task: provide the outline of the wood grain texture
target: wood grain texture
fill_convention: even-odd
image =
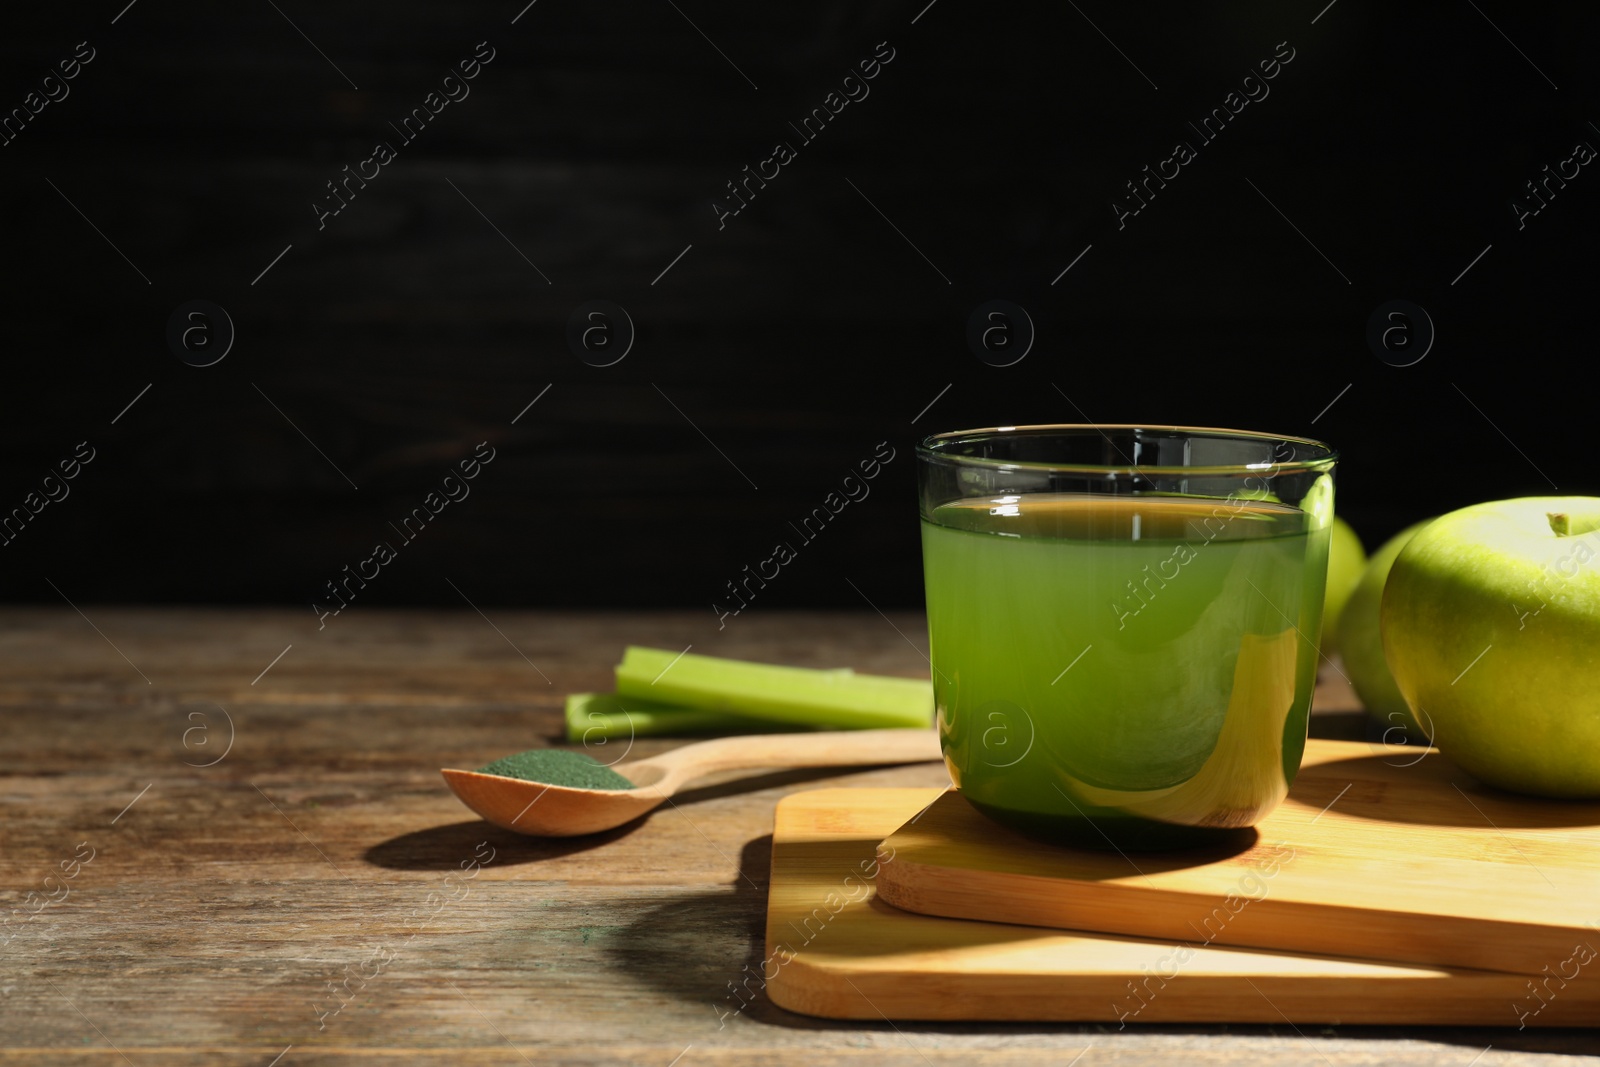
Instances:
[[[1557,802],[1518,797],[1479,785],[1429,749],[1401,758],[1364,743],[1312,740],[1288,799],[1237,846],[1172,854],[1129,854],[1051,847],[998,826],[952,791],[882,842],[885,853],[896,857],[880,878],[879,892],[888,903],[920,913],[1186,941],[1518,972],[1564,987],[1592,964],[1600,968],[1600,804]]]
[[[1526,996],[1524,975],[1448,969],[1205,945],[1182,946],[1164,942],[918,915],[888,906],[874,889],[902,860],[897,852],[874,841],[883,828],[909,820],[942,796],[933,790],[823,789],[787,797],[776,810],[765,965],[770,996],[782,1007],[830,1018],[1033,1020],[1168,1022],[1467,1023],[1507,1018],[1545,1025],[1600,1024],[1600,983],[1572,983],[1537,1013],[1514,1014]]]
[[[641,822],[589,840],[535,841],[500,832],[471,817],[438,780],[440,765],[471,766],[561,736],[561,695],[601,687],[628,642],[820,667],[835,666],[914,676],[926,662],[877,614],[745,614],[721,632],[701,614],[487,612],[500,634],[475,612],[347,612],[319,633],[309,612],[274,610],[133,610],[77,601],[90,622],[69,609],[0,609],[0,909],[18,907],[85,840],[98,850],[63,901],[36,915],[0,953],[0,1064],[264,1067],[292,1043],[278,1067],[312,1064],[645,1064],[694,1063],[888,1066],[1066,1062],[1092,1044],[1089,1060],[1146,1067],[1173,1062],[1328,1061],[1341,1067],[1468,1061],[1493,1042],[1480,1064],[1553,1062],[1553,1054],[1600,1053],[1594,1036],[1580,1031],[1299,1027],[1133,1027],[1116,1034],[1087,1025],[825,1023],[778,1009],[763,993],[735,1015],[731,988],[762,962],[773,807],[788,792],[825,785],[939,788],[947,779],[937,765],[830,774],[807,771],[707,782]],[[497,852],[457,900],[444,881],[483,841]],[[188,731],[203,711],[213,744],[227,732],[218,705],[232,715],[236,742],[221,762]],[[1360,730],[1332,689],[1315,721],[1318,732]],[[314,1005],[335,1006],[328,982],[360,987],[322,1031]],[[893,625],[920,644],[922,618],[892,613]],[[679,742],[655,739],[634,745],[634,756],[665,752]]]

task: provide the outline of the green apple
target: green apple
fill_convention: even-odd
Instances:
[[[1352,528],[1341,519],[1335,516],[1331,525],[1329,553],[1320,647],[1324,655],[1331,654],[1338,645],[1338,624],[1348,601],[1361,578],[1367,559],[1362,543]]]
[[[1452,760],[1486,783],[1518,792],[1560,798],[1600,798],[1600,497],[1547,497],[1482,503],[1442,516],[1414,535],[1397,556],[1382,594],[1381,627],[1386,660],[1412,713],[1433,725],[1433,742]]]
[[[1383,544],[1369,559],[1356,587],[1346,603],[1339,618],[1336,642],[1348,677],[1368,712],[1387,727],[1401,726],[1423,739],[1427,732],[1418,728],[1385,660],[1380,628],[1380,609],[1383,590],[1394,560],[1413,535],[1428,524],[1424,522],[1406,528]]]

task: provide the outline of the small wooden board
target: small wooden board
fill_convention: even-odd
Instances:
[[[953,790],[882,843],[896,860],[885,868],[877,890],[885,901],[918,913],[1072,929],[1088,929],[1201,945],[1227,945],[1497,970],[1570,980],[1600,939],[1600,804],[1554,802],[1518,797],[1479,786],[1432,750],[1312,740],[1288,801],[1259,825],[1255,844],[1247,848],[1159,854],[1100,852],[1049,846],[1008,831],[980,813]]]
[[[746,987],[757,993],[763,981],[772,1002],[791,1011],[830,1018],[967,1021],[1066,1021],[1128,1023],[1456,1024],[1502,1026],[1600,1026],[1600,959],[1582,968],[1583,980],[1531,979],[1526,975],[1405,965],[1213,946],[1189,949],[1171,943],[925,916],[898,910],[875,898],[873,880],[901,861],[898,854],[881,862],[874,852],[884,837],[941,795],[931,789],[833,789],[794,794],[779,803],[775,821],[765,959]]]

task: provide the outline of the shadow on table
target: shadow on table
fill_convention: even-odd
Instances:
[[[480,843],[486,842],[495,850],[495,867],[520,865],[567,856],[603,846],[629,833],[642,819],[603,833],[566,838],[538,838],[507,831],[480,819],[473,819],[403,834],[372,846],[363,854],[366,862],[386,869],[420,871],[457,871],[464,857],[472,857]]]
[[[772,838],[766,834],[747,843],[740,852],[739,875],[728,889],[679,892],[664,896],[651,906],[637,910],[607,950],[607,962],[620,974],[687,1003],[704,1003],[709,1028],[721,1029],[743,1001],[733,999],[731,988],[752,973],[759,974],[764,950],[764,921],[770,874]],[[789,1016],[759,996],[743,1013],[761,1018],[770,1013]]]

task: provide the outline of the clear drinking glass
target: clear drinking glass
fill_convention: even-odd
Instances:
[[[1333,504],[1334,450],[1314,440],[1237,431],[1178,427],[1045,425],[997,428],[933,435],[918,445],[921,526],[932,669],[942,747],[952,779],[969,801],[994,819],[1045,840],[1100,849],[1183,847],[1234,837],[1281,803],[1299,767],[1315,675]]]

